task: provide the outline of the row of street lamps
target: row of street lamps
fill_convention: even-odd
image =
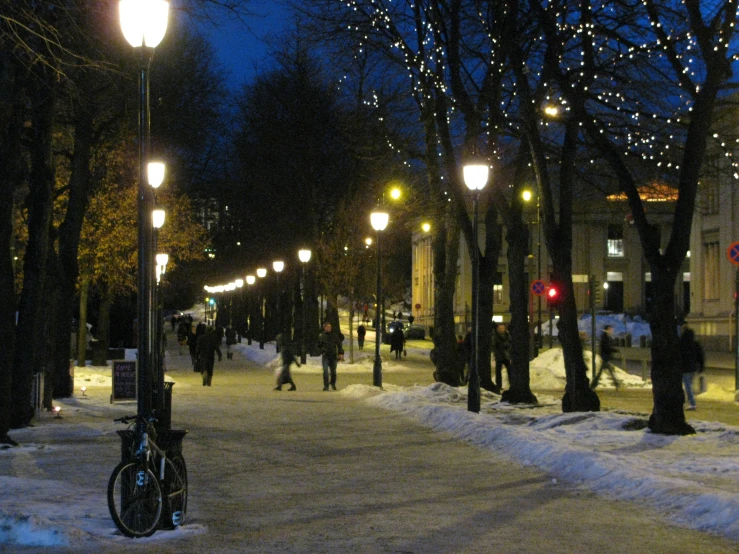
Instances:
[[[139,332],[138,341],[139,363],[139,389],[138,412],[148,416],[151,412],[151,397],[150,393],[152,362],[156,362],[160,374],[162,360],[152,359],[152,352],[160,350],[160,344],[153,350],[152,343],[155,339],[152,329],[155,288],[153,284],[155,272],[153,266],[156,234],[148,220],[153,210],[154,198],[153,189],[146,186],[150,144],[149,89],[148,72],[154,49],[161,41],[166,33],[169,4],[163,0],[121,0],[119,4],[121,25],[124,36],[131,45],[139,50],[139,135],[138,236],[139,271],[138,280],[138,310]],[[480,407],[479,356],[478,348],[479,328],[479,269],[478,238],[478,207],[480,191],[488,184],[489,164],[481,160],[472,160],[463,167],[465,184],[473,193],[473,337],[473,354],[470,375],[468,398],[468,410],[478,412]],[[376,232],[377,250],[377,301],[378,305],[376,326],[377,334],[375,358],[373,369],[373,385],[382,387],[382,368],[379,348],[382,333],[380,317],[382,299],[380,233],[387,227],[389,216],[386,212],[378,210],[371,214],[371,223]],[[305,334],[306,328],[305,305],[305,266],[311,258],[311,250],[304,249],[299,252],[299,258],[303,265],[301,290],[303,295],[303,344],[300,357],[305,360]],[[158,179],[160,185],[163,178],[163,165],[152,166],[152,182]],[[273,267],[278,275],[285,265],[276,261]],[[260,268],[256,275],[266,276],[266,269]],[[161,406],[162,394],[161,388],[157,397]],[[263,333],[261,333],[260,346],[263,348]]]
[[[244,283],[250,287],[257,283],[257,278],[261,280],[267,276],[268,270],[264,267],[258,267],[254,274],[246,275],[244,279],[237,279],[225,285],[210,286],[206,285],[203,289],[210,294],[216,294],[230,292],[243,287]],[[305,341],[306,327],[305,265],[310,261],[312,253],[310,249],[300,249],[297,254],[302,266],[301,281],[301,289],[303,312],[303,317],[301,358],[305,363],[306,339]],[[285,333],[284,320],[281,309],[281,291],[278,278],[285,268],[285,263],[281,260],[277,260],[271,265],[276,276],[277,291],[276,308],[278,323],[278,333]],[[259,307],[259,315],[258,320],[260,349],[264,348],[264,299],[260,286],[258,303]],[[249,321],[248,344],[251,344],[252,336],[251,330],[253,322]],[[229,323],[232,323],[232,314],[230,310],[229,315]],[[277,352],[281,346],[277,343]]]

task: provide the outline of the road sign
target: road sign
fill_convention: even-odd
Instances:
[[[546,287],[546,286],[544,282],[540,280],[534,280],[531,285],[531,289],[532,293],[538,296],[540,296],[545,293]]]
[[[730,262],[735,265],[739,266],[739,240],[729,245],[727,252],[727,257]]]

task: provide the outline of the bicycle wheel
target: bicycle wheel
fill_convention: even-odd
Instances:
[[[111,475],[108,486],[108,504],[113,521],[121,532],[125,535],[133,538],[151,536],[156,530],[162,513],[162,493],[156,476],[146,465],[134,460],[128,460],[118,464]]]
[[[165,478],[162,484],[163,493],[167,501],[165,504],[162,516],[162,528],[173,529],[184,523],[187,507],[187,471],[184,458],[180,455],[176,455],[172,458],[168,458],[166,462]]]

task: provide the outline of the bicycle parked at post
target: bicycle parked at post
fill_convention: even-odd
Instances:
[[[124,450],[127,450],[126,438],[131,435],[129,451],[124,453],[124,459],[114,469],[109,481],[107,495],[109,509],[114,523],[124,535],[134,538],[151,536],[160,527],[172,529],[184,523],[187,506],[187,471],[184,458],[178,453],[168,457],[166,451],[157,445],[157,433],[153,424],[155,420],[146,418],[140,415],[120,417],[114,421],[132,425],[134,429],[127,431],[119,431],[124,441]]]

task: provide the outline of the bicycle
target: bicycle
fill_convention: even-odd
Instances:
[[[166,452],[156,444],[157,434],[153,424],[155,420],[136,415],[122,417],[113,421],[133,425],[133,431],[119,431],[126,447],[126,437],[131,436],[129,455],[113,469],[108,485],[107,496],[109,509],[113,520],[117,527],[124,535],[134,538],[151,536],[160,525],[165,528],[174,529],[184,522],[187,506],[187,471],[185,461],[180,453],[168,458]]]

